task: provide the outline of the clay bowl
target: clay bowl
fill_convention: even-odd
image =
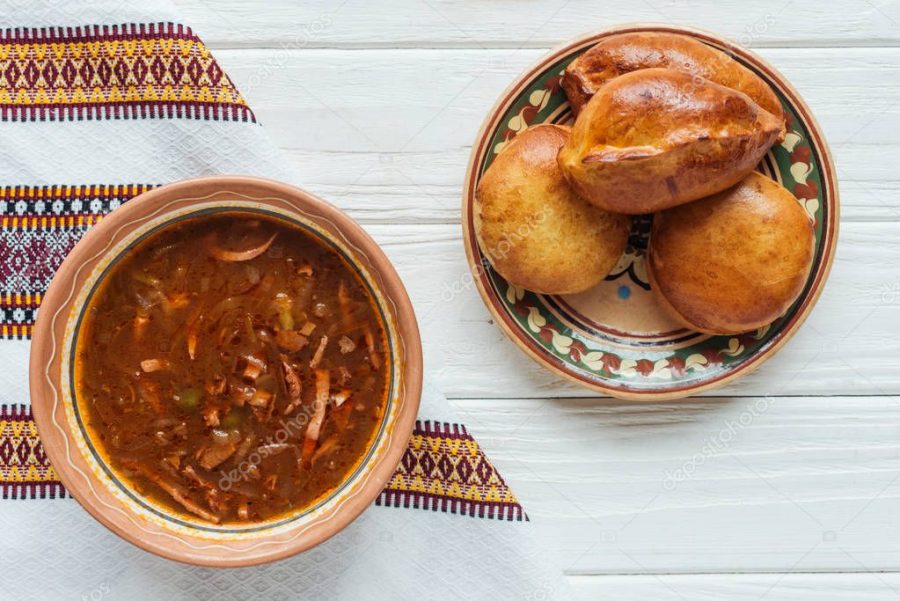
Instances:
[[[285,558],[324,541],[346,526],[375,500],[399,463],[415,421],[422,386],[422,356],[418,328],[409,298],[392,264],[364,230],[340,210],[301,190],[271,181],[245,177],[211,177],[174,183],[142,194],[111,213],[89,231],[63,261],[43,301],[34,332],[30,364],[30,386],[33,412],[46,452],[65,487],[97,520],[125,539],[155,554],[193,564],[212,566],[245,566]],[[130,489],[104,461],[92,443],[78,409],[78,397],[70,375],[78,324],[90,295],[108,267],[145,236],[189,215],[230,210],[260,212],[293,222],[342,253],[369,286],[383,316],[388,336],[390,387],[387,409],[371,447],[357,468],[331,495],[312,506],[273,520],[239,527],[231,523],[218,526],[177,514]]]

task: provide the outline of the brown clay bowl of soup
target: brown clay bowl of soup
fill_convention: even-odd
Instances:
[[[67,490],[100,522],[130,542],[161,556],[204,566],[245,566],[282,558],[312,547],[338,532],[370,505],[390,479],[403,454],[416,417],[422,385],[422,350],[412,306],[397,273],[376,243],[343,212],[301,190],[275,182],[245,177],[216,177],[184,181],[152,190],[123,205],[89,230],[61,265],[42,303],[31,352],[30,381],[33,410],[45,450]]]

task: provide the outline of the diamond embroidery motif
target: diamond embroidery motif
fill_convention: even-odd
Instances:
[[[9,50],[0,54],[0,120],[69,120],[107,118],[180,118],[255,121],[253,114],[237,90],[202,43],[189,29],[168,22],[145,26],[125,25],[102,28],[94,26],[31,31],[30,35],[17,37],[8,30],[0,33],[0,45],[6,44]],[[139,41],[143,52],[133,51]]]

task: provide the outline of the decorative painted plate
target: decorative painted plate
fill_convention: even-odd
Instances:
[[[493,107],[474,144],[463,193],[463,233],[469,264],[482,297],[505,333],[530,356],[548,369],[596,391],[623,398],[649,400],[671,399],[696,394],[745,375],[771,356],[798,330],[820,295],[832,263],[838,231],[839,203],[833,164],[827,145],[808,107],[783,76],[756,55],[712,34],[663,25],[636,25],[589,34],[552,51],[513,83]],[[570,124],[574,119],[560,83],[563,71],[570,62],[607,35],[636,31],[654,31],[687,34],[727,53],[768,82],[784,105],[788,132],[783,143],[772,148],[756,169],[790,189],[815,221],[816,248],[814,263],[802,295],[782,317],[762,329],[732,336],[711,336],[687,330],[674,323],[655,303],[646,274],[645,261],[652,216],[638,216],[634,220],[627,249],[610,275],[596,288],[574,295],[541,295],[510,285],[492,269],[478,246],[472,221],[474,193],[480,178],[506,143],[530,126],[541,123]]]

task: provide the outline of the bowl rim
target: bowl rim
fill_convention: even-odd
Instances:
[[[90,228],[63,260],[44,296],[33,333],[29,366],[29,383],[33,415],[46,453],[65,488],[94,518],[122,538],[157,555],[190,564],[214,567],[243,567],[278,560],[311,548],[339,532],[371,505],[390,480],[405,451],[416,420],[421,396],[423,371],[421,341],[413,307],[403,283],[381,248],[361,226],[337,207],[297,187],[266,178],[227,175],[186,179],[151,189],[126,202]],[[77,318],[77,299],[91,283],[90,278],[78,280],[79,267],[92,262],[91,272],[115,251],[113,243],[103,248],[104,238],[125,238],[161,218],[155,227],[165,226],[192,206],[213,208],[218,205],[240,211],[234,202],[243,200],[264,205],[268,203],[296,216],[327,229],[327,238],[340,240],[351,249],[351,263],[365,263],[372,277],[366,282],[383,296],[391,318],[386,325],[401,352],[396,374],[400,378],[396,412],[385,417],[382,438],[370,451],[383,445],[381,452],[370,457],[367,467],[349,478],[338,490],[333,504],[323,512],[282,526],[249,539],[217,540],[176,532],[151,524],[152,533],[136,525],[142,519],[124,503],[116,511],[100,498],[94,487],[103,488],[96,476],[71,466],[68,456],[75,437],[64,418],[62,425],[56,423],[66,406],[56,389],[62,387],[59,367],[63,357],[71,354],[71,347],[55,340],[57,331]],[[154,208],[180,199],[184,202],[175,210],[163,206],[154,216]],[[203,541],[203,546],[188,545],[188,540]],[[90,257],[86,254],[97,247],[103,250]],[[347,488],[353,493],[337,498]]]
[[[681,399],[724,386],[751,373],[773,356],[792,338],[803,324],[821,296],[833,265],[840,224],[840,197],[832,154],[814,114],[794,86],[767,61],[748,48],[715,33],[698,28],[655,22],[631,22],[584,33],[556,46],[530,65],[506,87],[489,110],[474,140],[465,175],[461,201],[462,236],[468,265],[480,296],[500,330],[538,365],[563,379],[593,391],[624,400],[654,402]],[[638,390],[612,386],[598,380],[583,377],[569,369],[561,362],[549,357],[530,340],[523,339],[518,329],[509,323],[510,318],[494,301],[493,294],[486,287],[484,270],[476,254],[477,244],[472,223],[475,190],[479,179],[478,171],[491,135],[511,102],[537,76],[566,56],[591,46],[611,35],[635,32],[653,32],[685,35],[721,47],[750,61],[781,86],[796,110],[802,115],[819,154],[823,181],[827,181],[833,203],[829,206],[831,218],[825,225],[825,233],[831,238],[825,247],[817,276],[794,320],[775,342],[759,351],[739,368],[712,381],[657,390],[649,389]]]

